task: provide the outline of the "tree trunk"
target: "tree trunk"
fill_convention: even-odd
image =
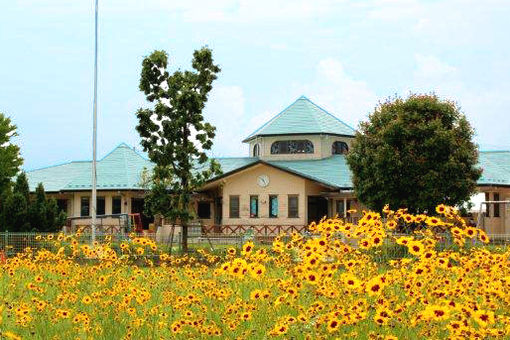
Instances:
[[[185,255],[188,251],[188,227],[187,222],[183,222],[181,225],[182,230],[181,235],[181,239],[182,251]]]

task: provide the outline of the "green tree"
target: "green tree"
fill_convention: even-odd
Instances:
[[[211,49],[203,48],[194,52],[192,63],[193,71],[176,71],[170,75],[167,70],[168,56],[165,51],[155,51],[143,60],[139,89],[145,93],[148,102],[156,102],[152,109],[138,109],[137,116],[139,123],[136,128],[142,139],[141,144],[151,160],[156,164],[153,170],[152,185],[146,207],[151,215],[161,214],[174,223],[180,223],[182,227],[182,250],[187,251],[188,222],[195,216],[191,208],[191,194],[199,188],[212,176],[220,173],[219,163],[213,161],[209,161],[205,151],[211,149],[216,128],[204,121],[202,112],[220,68],[214,64]]]
[[[46,214],[45,219],[46,224],[43,231],[49,232],[53,231],[57,231],[62,225],[58,225],[59,213],[59,211],[56,199],[52,198],[46,200],[45,209]]]
[[[24,196],[21,193],[15,192],[7,195],[3,208],[4,212],[4,223],[3,230],[6,230],[14,232],[22,232],[30,230],[30,224],[28,220],[28,209],[27,202]]]
[[[14,185],[13,192],[16,192],[22,194],[25,198],[27,202],[28,205],[30,201],[30,196],[29,185],[27,177],[25,172],[21,172],[18,176]]]
[[[405,99],[397,98],[381,103],[370,116],[368,121],[361,123],[347,159],[353,174],[353,181],[356,197],[370,208],[380,210],[387,202],[393,208],[406,207],[412,212],[434,212],[434,207],[440,203],[457,205],[467,201],[476,188],[476,182],[481,174],[481,169],[477,168],[478,150],[472,140],[474,131],[455,103],[441,100],[435,95],[418,95],[414,94]]]
[[[18,146],[12,143],[11,139],[17,135],[16,126],[12,124],[10,119],[0,112],[0,196],[11,184],[11,179],[18,173],[19,169],[23,162],[23,161],[20,155],[20,150]]]
[[[31,203],[29,207],[29,215],[30,225],[35,229],[39,231],[47,231],[49,224],[47,217],[47,207],[46,196],[43,184],[39,183],[36,188],[35,195],[35,199]]]

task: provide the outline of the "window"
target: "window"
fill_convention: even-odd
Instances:
[[[297,218],[299,217],[298,200],[298,196],[296,195],[289,195],[288,198],[288,217],[291,218]]]
[[[229,199],[229,217],[232,218],[239,218],[239,196],[237,195],[235,196],[230,196]]]
[[[122,201],[121,196],[116,196],[112,198],[112,214],[121,214],[121,203]]]
[[[500,204],[498,203],[494,203],[493,207],[493,217],[500,217]],[[500,196],[499,193],[494,193],[493,195],[493,199],[494,201],[498,201],[500,200]]]
[[[485,206],[485,213],[486,217],[490,217],[490,205],[486,203]],[[490,201],[490,195],[487,191],[485,194],[485,201]]]
[[[274,195],[270,195],[269,198],[269,217],[272,218],[277,218],[278,216],[278,208],[279,210],[278,203],[278,196]]]
[[[314,147],[312,142],[308,140],[289,140],[285,141],[278,141],[274,142],[271,146],[271,154],[292,154],[305,153],[307,154],[314,153]]]
[[[340,218],[345,216],[344,201],[342,200],[337,200],[336,203],[336,212]]]
[[[66,199],[57,199],[57,204],[59,212],[60,211],[67,212],[67,206],[68,200]]]
[[[253,195],[251,196],[250,197],[250,217],[253,218],[257,218],[258,216],[258,210],[259,206],[258,201],[258,197],[259,196]]]
[[[80,216],[84,217],[85,216],[90,216],[90,201],[89,197],[81,197],[81,203]]]
[[[341,154],[339,155],[347,154],[348,152],[348,146],[345,142],[339,141],[335,141],[332,145],[332,154]]]
[[[96,202],[96,214],[99,215],[105,215],[105,198],[102,196],[98,196]]]
[[[198,217],[202,219],[207,219],[211,218],[211,203],[209,202],[198,202],[197,213]]]
[[[253,150],[253,157],[259,157],[260,155],[260,143],[259,145],[258,143],[254,145]]]

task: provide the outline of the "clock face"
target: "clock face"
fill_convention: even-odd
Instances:
[[[260,187],[267,187],[269,184],[269,177],[266,175],[260,175],[257,180],[257,182]]]

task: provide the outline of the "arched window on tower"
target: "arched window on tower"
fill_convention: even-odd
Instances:
[[[287,140],[283,141],[278,141],[274,142],[271,146],[271,154],[300,154],[302,153],[307,154],[314,153],[314,146],[312,142],[308,140]]]
[[[260,155],[260,143],[259,145],[258,143],[253,146],[253,154],[252,152],[253,157],[259,157]]]
[[[345,142],[339,141],[335,141],[332,145],[332,154],[335,155],[343,155],[348,153],[348,146]]]

